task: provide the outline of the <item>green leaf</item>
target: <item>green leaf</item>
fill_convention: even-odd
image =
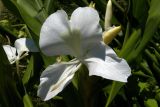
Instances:
[[[43,4],[41,0],[7,0],[3,1],[5,5],[9,5],[8,4],[15,8],[20,12],[17,14],[20,14],[24,21],[29,27],[36,35],[37,36],[39,36],[40,29],[43,22],[46,18],[48,16],[46,11],[45,10],[43,6]]]
[[[132,4],[133,4],[132,7],[132,13],[134,17],[138,20],[139,24],[141,24],[142,27],[144,27],[144,25],[146,22],[148,15],[148,8],[149,10],[148,2],[145,1],[147,0],[131,0]]]
[[[33,76],[34,62],[33,64],[34,60],[33,62],[33,56],[31,56],[29,63],[27,66],[27,68],[22,79],[24,85],[28,83],[29,79]]]
[[[160,103],[160,89],[159,92],[156,93],[155,99]]]
[[[117,94],[121,88],[124,84],[125,83],[115,81],[114,80],[110,89],[107,88],[103,90],[106,91],[110,92],[109,93],[109,94],[106,105],[104,106],[106,107],[110,106],[109,105]]]
[[[104,15],[105,15],[106,7],[107,2],[104,0],[94,0],[94,1],[96,5],[95,5],[97,9],[101,10]]]
[[[140,44],[139,44],[134,53],[130,54],[129,58],[130,56],[129,60],[132,60],[136,58],[143,50],[147,44],[152,38],[156,32],[160,24],[160,17],[159,19],[160,15],[160,11],[159,13],[160,8],[160,4],[159,0],[151,0],[150,8],[149,10],[149,14],[146,25],[145,24],[145,28],[144,32],[143,37]]]
[[[8,9],[14,14],[19,17],[20,17],[19,11],[18,10],[14,4],[13,4],[11,0],[2,0],[2,1],[5,6],[6,8],[7,6],[7,10]]]
[[[31,100],[28,94],[25,94],[23,98],[24,106],[25,107],[33,107],[33,105]]]
[[[145,107],[158,107],[158,104],[156,100],[154,99],[147,99],[147,101],[144,101],[144,103]]]
[[[149,84],[146,82],[139,82],[138,85],[140,88],[139,92],[141,93],[142,91],[147,90],[149,91]]]
[[[28,0],[11,0],[14,5],[16,6],[19,11],[19,12],[21,15],[21,16],[25,22],[34,33],[38,36],[39,34],[42,23],[42,21],[41,23],[42,19],[38,19],[38,15],[39,16],[41,11],[40,10],[38,7],[39,7],[35,1],[36,0],[31,1],[31,0],[28,2]]]
[[[3,32],[4,32],[15,37],[16,38],[17,38],[17,34],[13,31],[16,30],[12,28],[11,25],[8,20],[1,20],[0,23],[0,31]]]
[[[133,52],[135,47],[136,47],[136,44],[140,36],[141,32],[141,30],[139,29],[137,30],[136,30],[132,33],[130,38],[128,39],[126,43],[123,47],[120,53],[119,52],[119,56],[125,58],[125,59],[128,58],[129,54]],[[130,60],[129,59],[129,61],[130,61]]]
[[[89,4],[87,0],[72,0],[80,6],[88,6]]]
[[[41,54],[42,57],[44,62],[44,66],[45,68],[50,65],[56,62],[56,57],[44,56],[46,55]]]
[[[58,6],[57,0],[45,0],[44,3],[44,7],[48,15],[49,15],[55,11],[57,7],[58,8],[57,4]]]

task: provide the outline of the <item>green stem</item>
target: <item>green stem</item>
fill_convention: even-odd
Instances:
[[[19,78],[20,78],[19,67],[19,60],[16,60],[16,70],[18,77]]]
[[[111,99],[111,95],[110,95],[107,100],[107,102],[105,106],[106,107],[108,107],[110,103]],[[110,93],[112,94],[113,93],[113,89],[115,86],[115,81],[113,81],[112,87]]]
[[[160,55],[157,50],[154,49],[155,53],[155,55],[158,61],[160,61]]]
[[[152,76],[151,76],[144,74],[140,72],[132,72],[132,75],[143,77],[152,79],[156,79]]]
[[[153,68],[156,72],[157,75],[159,75],[158,77],[160,77],[160,73],[160,69],[159,66],[157,66],[154,62],[153,64]]]
[[[154,54],[151,54],[147,48],[145,51],[146,56],[149,58],[151,59],[149,60],[152,60],[158,67],[159,65],[159,64]]]
[[[35,2],[39,11],[42,12],[42,16],[44,21],[47,17],[48,16],[47,13],[43,7],[43,5],[42,1],[38,0],[35,0]]]
[[[107,102],[105,106],[106,107],[108,107],[111,102],[113,99],[117,94],[121,88],[125,83],[120,82],[116,81],[113,81],[112,85],[109,96],[108,97]],[[116,90],[115,92],[115,88],[117,88]]]
[[[116,5],[117,8],[120,8],[118,9],[124,13],[125,11],[119,4],[119,2],[118,4],[116,0],[112,0],[113,4]]]
[[[14,25],[11,25],[11,27],[15,27],[24,26],[26,24],[18,24]]]
[[[140,63],[140,66],[147,75],[153,76],[153,75],[151,71],[145,64],[146,63]]]
[[[27,33],[30,38],[32,38],[32,37],[28,28],[26,24],[17,24],[15,25],[10,25],[13,27],[17,27],[21,26],[23,27],[19,30],[23,30],[24,29]]]
[[[127,24],[127,26],[125,36],[122,48],[126,45],[126,43],[129,37],[130,25],[129,21]]]
[[[158,43],[156,43],[153,41],[151,42],[158,53],[160,53],[160,44]]]

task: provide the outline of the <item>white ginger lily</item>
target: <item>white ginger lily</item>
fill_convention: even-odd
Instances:
[[[39,51],[35,44],[34,45],[34,41],[32,39],[26,38],[21,38],[16,40],[14,46],[16,47],[13,47],[9,45],[3,45],[3,47],[7,56],[8,59],[10,63],[11,64],[15,63],[18,59],[19,60],[24,56],[28,55],[28,52],[37,52]],[[22,53],[27,52],[24,54]]]
[[[65,11],[59,10],[48,17],[41,28],[39,45],[41,49],[44,54],[49,56],[60,55],[70,55],[76,58],[68,62],[62,62],[51,65],[46,68],[41,75],[40,79],[40,83],[38,91],[38,96],[42,98],[45,101],[50,99],[55,96],[64,89],[64,87],[70,83],[76,71],[80,68],[81,64],[86,65],[89,71],[89,76],[94,75],[102,77],[107,79],[124,82],[127,82],[127,79],[131,73],[130,68],[125,60],[117,57],[116,53],[108,46],[102,42],[102,29],[99,24],[100,19],[98,13],[95,9],[88,7],[78,7],[72,14],[70,20],[68,20],[68,17]]]

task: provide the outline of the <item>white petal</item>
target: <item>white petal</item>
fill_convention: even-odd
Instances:
[[[42,74],[40,78],[40,85],[38,91],[38,96],[42,98],[42,100],[44,100],[45,101],[50,99],[55,96],[65,88],[65,86],[69,84],[74,75],[74,74],[79,68],[81,64],[76,62],[71,62],[73,63],[67,62],[69,63],[62,63],[54,64],[46,68],[44,72]]]
[[[92,52],[88,53],[87,59],[85,59],[84,63],[85,63],[89,70],[89,75],[95,75],[100,76],[107,79],[123,82],[127,82],[127,78],[131,75],[131,70],[129,66],[125,60],[117,57],[117,56],[113,50],[108,46],[106,46],[102,44],[103,45],[96,46]]]
[[[41,29],[40,36],[40,42],[39,40],[40,47],[43,53],[50,56],[59,55],[64,55],[73,54],[72,51],[71,47],[70,49],[70,44],[73,45],[75,45],[71,43],[75,40],[72,39],[72,35],[70,31],[69,23],[67,15],[64,10],[59,10],[48,17],[44,23]]]
[[[98,42],[102,39],[102,29],[99,23],[100,18],[99,17],[98,13],[95,9],[88,7],[80,7],[78,8],[72,13],[71,18],[71,27],[72,31],[80,31],[81,39],[81,43],[83,51],[85,49],[87,49],[94,44]]]
[[[11,64],[13,64],[16,60],[16,56],[17,58],[16,53],[16,48],[13,47],[9,45],[3,45],[4,50],[10,63]]]
[[[28,38],[21,38],[16,40],[14,46],[15,44],[15,48],[17,49],[18,56],[21,56],[23,52],[38,52],[39,51],[35,44],[33,40]]]

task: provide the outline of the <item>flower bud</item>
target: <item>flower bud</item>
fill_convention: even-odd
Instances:
[[[109,0],[106,7],[105,20],[105,25],[104,23],[105,32],[111,25],[110,21],[111,23],[112,14],[112,4],[111,0]]]
[[[109,44],[121,30],[121,26],[116,26],[118,27],[113,27],[107,31],[104,31],[103,34],[103,40],[105,44]]]
[[[91,3],[90,2],[89,7],[94,8],[95,8],[95,2],[94,4],[92,0]]]

